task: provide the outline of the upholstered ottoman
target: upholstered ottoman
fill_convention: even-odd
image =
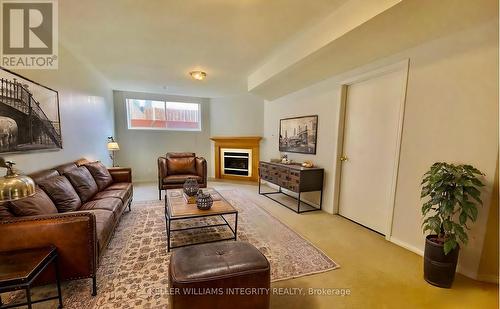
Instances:
[[[222,243],[214,243],[182,248],[173,251],[170,261],[169,277],[170,289],[170,305],[172,309],[233,308],[243,309],[250,308],[254,309],[269,308],[270,290],[270,265],[266,258],[260,251],[250,244],[243,242],[224,242]]]

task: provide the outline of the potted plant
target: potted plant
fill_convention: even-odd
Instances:
[[[478,205],[482,205],[479,188],[485,185],[478,178],[485,174],[470,165],[457,165],[439,162],[433,164],[430,169],[423,175],[421,197],[426,199],[422,206],[422,214],[425,218],[422,225],[424,233],[431,232],[426,238],[424,257],[424,277],[426,281],[433,285],[447,288],[451,287],[454,279],[460,246],[459,242],[465,245],[468,240],[467,231],[469,227],[469,222],[475,222],[478,215]]]

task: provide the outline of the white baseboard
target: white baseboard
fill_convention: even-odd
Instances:
[[[153,183],[157,184],[158,182],[157,178],[156,180],[138,179],[140,180],[133,180],[133,184],[149,184]]]
[[[474,280],[499,284],[499,277],[494,275],[480,275],[475,272],[465,268],[461,267],[460,264],[457,267],[457,272],[461,274]],[[415,253],[420,256],[424,256],[424,251],[418,248],[398,239],[393,237],[390,237],[389,241],[395,244]]]
[[[497,275],[478,275],[477,278],[477,280],[486,282],[490,283],[499,284],[499,276]]]
[[[478,278],[478,274],[475,272],[470,270],[463,267],[459,264],[457,266],[457,272],[467,277],[475,280],[479,280]]]
[[[408,244],[405,242],[393,237],[390,237],[389,241],[408,250],[413,252],[419,255],[419,256],[423,256],[424,255],[424,251],[423,250],[416,247]]]
[[[498,275],[495,275],[479,274],[464,268],[459,265],[457,267],[457,272],[461,274],[474,280],[491,283],[498,284],[499,284],[499,279]]]

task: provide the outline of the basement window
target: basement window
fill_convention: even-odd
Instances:
[[[175,102],[135,99],[126,99],[127,117],[128,129],[151,130],[166,130],[189,131],[201,131],[201,111],[200,104],[196,103]]]

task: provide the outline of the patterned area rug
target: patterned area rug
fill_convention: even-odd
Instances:
[[[98,271],[98,294],[95,298],[90,295],[90,280],[84,280],[69,282],[63,285],[64,308],[164,308],[168,306],[168,281],[167,276],[170,254],[166,250],[166,239],[164,209],[164,200],[160,201],[134,202],[131,213],[125,213],[101,261]],[[238,225],[238,240],[249,242],[258,248],[269,259],[271,266],[271,280],[275,281],[293,278],[335,269],[338,265],[317,248],[253,202],[241,192],[236,190],[219,191],[239,212]],[[194,241],[209,240],[218,237],[227,237],[227,227],[216,227],[174,233],[172,241],[176,245]],[[174,221],[173,228],[185,227],[198,224],[205,225],[207,220],[218,220],[216,219],[201,219],[196,222]],[[53,288],[43,287],[34,293],[35,298],[42,297],[52,292]],[[24,299],[24,293],[14,293],[7,302]],[[227,220],[232,224],[235,216],[228,216]]]

